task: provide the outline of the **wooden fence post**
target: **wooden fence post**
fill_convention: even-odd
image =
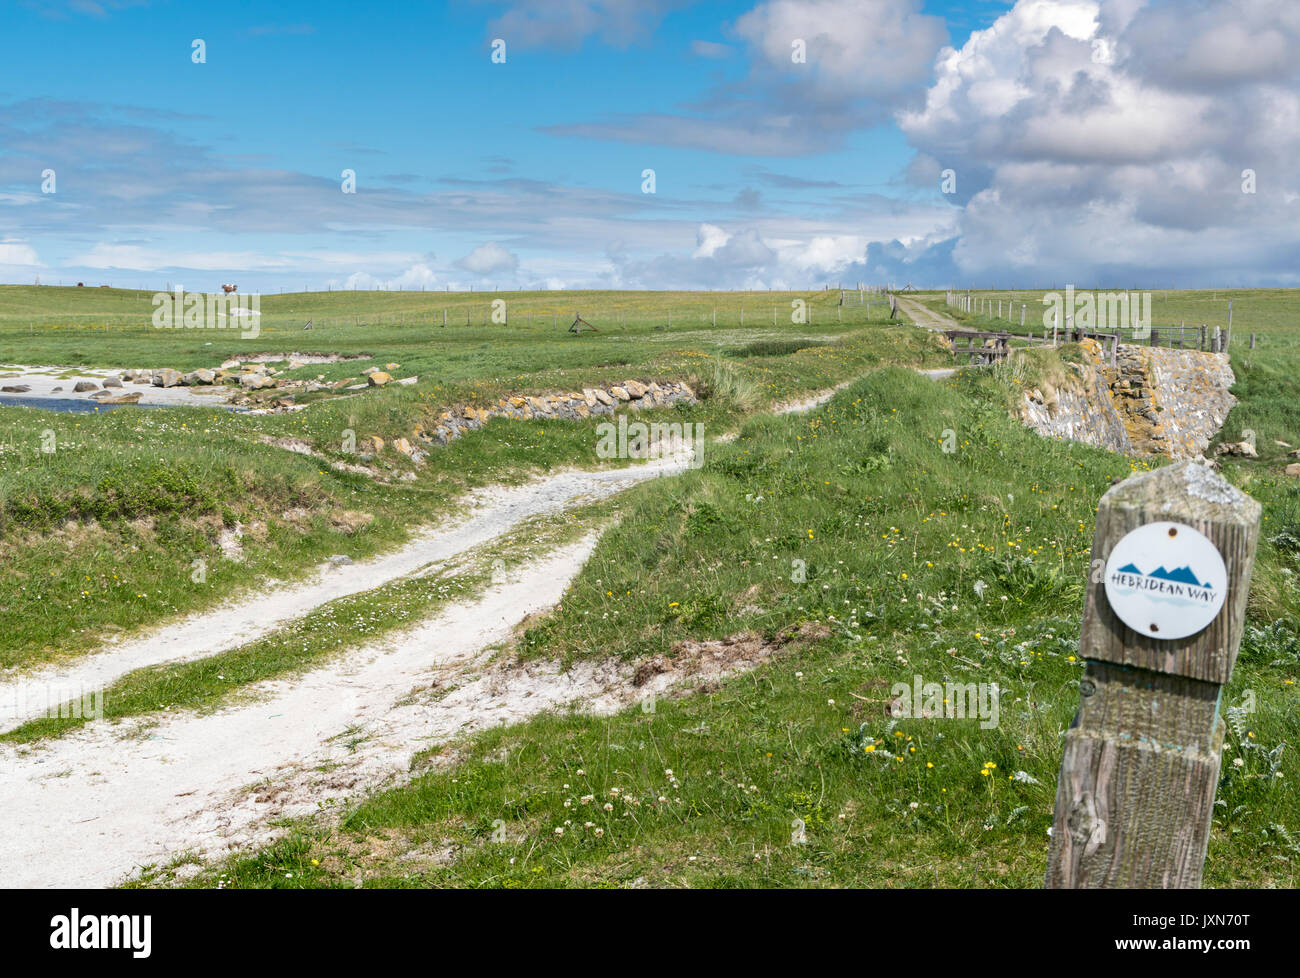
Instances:
[[[1212,580],[1215,569],[1186,565],[1186,552],[1172,549],[1192,542],[1187,526],[1208,538],[1223,559],[1222,605],[1204,629],[1181,638],[1159,638],[1146,625],[1141,632],[1124,623],[1108,598],[1106,570],[1093,573],[1086,594],[1080,648],[1087,669],[1080,683],[1081,707],[1066,735],[1056,798],[1046,880],[1047,888],[1197,888],[1200,884],[1210,830],[1224,731],[1218,712],[1219,694],[1231,675],[1241,640],[1262,506],[1203,465],[1186,461],[1133,476],[1107,491],[1099,505],[1090,567],[1111,570],[1112,584],[1133,582],[1131,563],[1139,565],[1137,578],[1164,590],[1171,581]],[[1126,541],[1112,569],[1107,567],[1112,551],[1132,530],[1159,523],[1142,542]],[[1175,617],[1210,612],[1197,608],[1162,612]]]

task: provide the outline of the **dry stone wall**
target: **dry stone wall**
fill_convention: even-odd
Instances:
[[[503,397],[490,407],[465,406],[452,410],[440,410],[432,427],[420,426],[414,434],[421,441],[443,445],[463,432],[481,427],[494,417],[525,419],[579,419],[602,415],[613,416],[619,408],[635,410],[657,407],[666,407],[680,402],[694,403],[697,397],[687,384],[676,382],[644,382],[629,380],[621,383],[584,389],[580,392],[532,396]]]
[[[1023,420],[1044,435],[1084,442],[1132,456],[1165,456],[1175,460],[1201,458],[1209,443],[1222,426],[1237,399],[1228,391],[1235,381],[1227,354],[1126,345],[1118,347],[1117,365],[1112,367],[1097,342],[1084,340],[1085,364],[1070,364],[1074,375],[1059,387],[1044,385],[1026,392],[1021,413]]]

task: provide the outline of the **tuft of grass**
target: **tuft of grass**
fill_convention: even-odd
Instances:
[[[695,380],[698,397],[705,400],[716,400],[724,403],[741,413],[747,413],[757,408],[760,402],[760,396],[756,384],[731,362],[719,359],[709,360],[706,371]]]

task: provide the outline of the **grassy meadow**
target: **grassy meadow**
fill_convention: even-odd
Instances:
[[[450,326],[428,331],[412,324],[419,303],[453,301],[435,293],[330,293],[265,299],[266,324],[255,341],[228,330],[160,330],[149,325],[149,295],[94,289],[0,286],[0,361],[31,365],[195,368],[242,354],[311,352],[372,356],[371,360],[307,366],[284,376],[356,377],[366,365],[399,362],[398,376],[419,376],[419,384],[329,400],[301,412],[255,417],[209,408],[130,409],[76,415],[0,406],[0,573],[6,584],[0,603],[0,668],[25,665],[94,648],[101,640],[211,605],[268,577],[291,580],[337,552],[359,559],[400,543],[410,531],[452,511],[467,488],[524,479],[557,467],[627,464],[597,459],[594,423],[497,421],[432,453],[423,467],[390,449],[377,460],[391,484],[331,468],[320,460],[263,444],[261,437],[302,439],[334,461],[354,461],[343,449],[345,436],[407,437],[445,408],[463,404],[487,405],[503,394],[537,394],[638,377],[691,381],[703,401],[646,416],[705,423],[722,433],[746,412],[832,386],[885,362],[938,365],[947,358],[933,339],[912,328],[890,325],[885,302],[855,308],[856,323],[837,323],[838,294],[808,294],[814,324],[773,331],[738,330],[741,297],[731,297],[712,328],[712,309],[724,296],[666,295],[677,307],[673,327],[657,333],[653,319],[628,317],[626,327],[576,336],[547,324]],[[338,325],[336,336],[279,324],[276,306],[292,309],[317,302],[334,311],[349,310],[371,325]],[[220,558],[219,536],[237,525],[247,530],[240,564]],[[659,308],[643,295],[592,294],[593,307]],[[463,308],[486,309],[489,298],[465,295]],[[39,451],[47,431],[54,431],[57,451]],[[192,580],[195,560],[207,566],[202,586]],[[694,309],[694,327],[678,326],[687,309]]]
[[[1096,499],[1133,464],[1099,449],[1043,439],[957,389],[896,368],[870,373],[812,415],[753,419],[703,466],[662,487],[639,487],[555,612],[519,636],[519,656],[641,658],[671,651],[674,642],[751,631],[769,636],[793,623],[816,621],[830,634],[747,675],[608,718],[550,715],[450,746],[452,763],[432,763],[409,784],[363,800],[339,800],[336,820],[295,824],[279,844],[202,872],[191,886],[1017,886],[1041,886],[1063,733],[1078,703],[1078,627]],[[1253,714],[1233,713],[1206,877],[1209,886],[1294,886],[1300,883],[1298,768],[1286,746],[1300,737],[1294,552],[1263,544],[1247,637],[1225,707],[1256,697]],[[1002,691],[1000,724],[984,730],[978,720],[894,719],[885,713],[893,685],[919,674],[927,681],[997,683]],[[944,454],[941,433],[957,429],[960,450]],[[147,878],[166,883],[173,865]]]
[[[737,436],[710,448],[702,468],[639,486],[606,503],[523,531],[528,544],[559,542],[596,523],[610,527],[558,607],[520,632],[509,654],[521,659],[640,661],[682,643],[817,623],[819,639],[791,645],[760,669],[608,717],[556,713],[475,735],[419,759],[410,783],[366,798],[337,799],[267,848],[203,868],[187,885],[276,887],[1041,886],[1063,733],[1078,704],[1078,630],[1096,503],[1113,481],[1152,463],[1038,436],[1006,415],[1010,367],[931,380],[913,368],[950,366],[951,358],[927,332],[887,322],[887,304],[838,306],[839,293],[779,294],[505,293],[510,324],[477,323],[492,296],[409,293],[332,293],[265,297],[259,339],[149,329],[146,294],[0,286],[0,361],[85,366],[209,366],[240,352],[367,353],[421,382],[267,417],[191,408],[69,416],[0,406],[0,669],[90,650],[103,638],[203,608],[266,577],[293,578],[333,553],[374,554],[452,510],[465,488],[527,477],[562,465],[597,466],[594,422],[494,422],[433,452],[424,467],[385,452],[389,482],[351,474],[261,443],[259,435],[299,437],[335,459],[345,430],[392,439],[449,405],[633,378],[691,381],[703,399],[661,413]],[[1300,294],[1235,292],[1233,362],[1240,401],[1222,436],[1253,428],[1262,458],[1224,463],[1225,476],[1264,503],[1265,516],[1242,653],[1222,700],[1229,727],[1205,879],[1212,886],[1300,886],[1300,700],[1300,480],[1282,474],[1288,443],[1300,447]],[[262,679],[295,673],[483,587],[483,562],[340,601],[269,637],[204,662],[128,675],[106,698],[115,717],[218,706]],[[999,684],[1001,722],[891,718],[891,686],[923,680]],[[1218,299],[1156,293],[1155,324],[1210,314]],[[848,386],[810,413],[774,416],[763,409],[850,380]],[[222,561],[217,537],[236,523],[246,527],[244,563]],[[9,738],[32,741],[67,733],[78,721],[37,721]],[[181,860],[146,870],[140,885],[175,885]],[[367,365],[353,361],[304,368],[340,380]],[[577,337],[564,331],[576,310],[601,331]],[[59,432],[54,456],[34,450],[41,429]],[[804,298],[813,321],[791,324],[790,303]],[[195,586],[189,568],[205,558],[208,583]],[[524,540],[499,543],[508,562]],[[945,312],[942,294],[920,298]]]

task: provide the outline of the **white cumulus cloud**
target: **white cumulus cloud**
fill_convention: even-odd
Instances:
[[[520,263],[517,256],[497,242],[489,242],[474,248],[469,254],[454,263],[459,267],[474,274],[482,276],[505,271],[515,271]]]

